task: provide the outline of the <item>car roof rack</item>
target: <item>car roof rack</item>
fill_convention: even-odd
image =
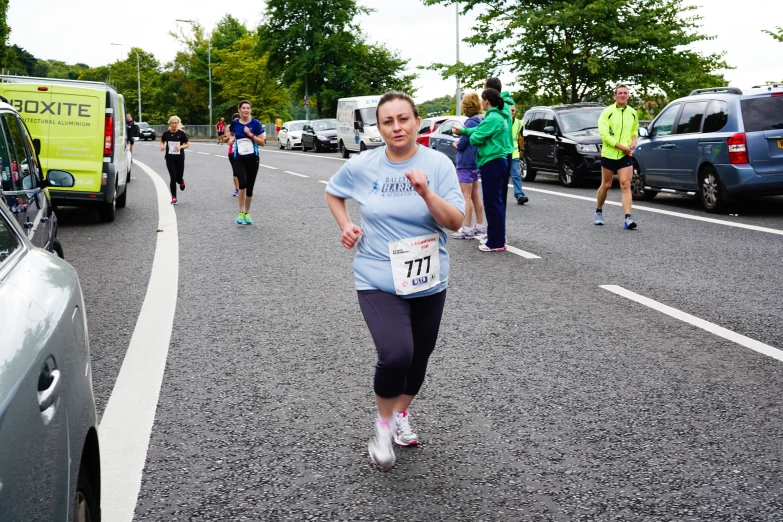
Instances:
[[[690,95],[694,95],[710,93],[718,93],[737,94],[741,96],[742,92],[740,88],[727,86],[725,87],[720,87],[708,88],[696,89],[691,92]]]
[[[766,89],[768,90],[779,89],[783,88],[783,83],[774,83],[770,82],[772,83],[767,83],[760,85],[756,85],[751,88],[753,89]]]
[[[102,88],[110,88],[116,90],[112,85],[104,82],[67,79],[26,76],[12,75],[4,74],[0,76],[0,81],[7,83],[43,83],[65,85],[74,85],[88,86],[90,85]]]

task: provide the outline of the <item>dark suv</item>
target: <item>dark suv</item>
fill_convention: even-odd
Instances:
[[[148,123],[144,122],[139,122],[137,123],[139,130],[139,136],[138,136],[140,140],[155,140],[157,136],[155,131]]]
[[[584,177],[601,175],[600,163],[601,141],[598,131],[598,120],[605,106],[598,103],[577,103],[547,107],[533,107],[526,112],[523,119],[524,153],[522,176],[524,181],[534,181],[538,170],[558,171],[560,182],[567,187],[577,186]]]
[[[631,186],[634,199],[652,199],[660,191],[698,195],[702,205],[707,212],[721,212],[736,196],[751,195],[783,195],[783,85],[755,86],[746,93],[734,87],[702,89],[695,90],[688,96],[673,101],[660,113],[647,130],[640,128],[640,139],[634,154],[634,175]]]

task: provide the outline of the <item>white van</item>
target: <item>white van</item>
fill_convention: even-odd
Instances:
[[[339,99],[337,107],[337,118],[338,122],[337,135],[339,151],[344,158],[348,158],[351,152],[359,152],[384,145],[379,132],[376,117],[376,109],[381,96],[365,96]]]

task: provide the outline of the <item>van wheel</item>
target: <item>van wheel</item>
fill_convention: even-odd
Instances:
[[[579,185],[580,180],[578,176],[576,175],[573,160],[567,156],[561,159],[559,167],[559,179],[562,185],[566,187],[575,187]]]
[[[645,189],[645,183],[640,168],[635,160],[633,163],[633,171],[631,183],[631,188],[632,198],[635,200],[648,201],[653,199],[658,193],[658,191]]]
[[[717,173],[712,167],[706,167],[701,173],[699,177],[699,197],[702,205],[705,210],[710,213],[719,213],[726,209],[727,203],[724,194],[724,189]]]
[[[367,148],[364,142],[361,142],[360,145],[360,153],[366,151],[367,149]]]
[[[125,189],[122,194],[122,195],[117,198],[116,201],[116,206],[119,208],[125,208],[127,203],[127,195],[128,191],[127,184],[125,188]]]
[[[53,242],[53,246],[52,247],[53,251],[59,258],[64,259],[64,252],[60,241],[56,238],[55,238]]]
[[[132,170],[130,166],[129,167],[127,172],[126,183],[130,183],[131,181],[131,172]]]
[[[350,156],[350,152],[346,149],[342,140],[341,140],[339,144],[339,150],[343,158],[349,158]]]
[[[100,221],[105,222],[113,222],[115,218],[116,204],[116,187],[112,194],[110,203],[103,203],[99,209],[99,217]]]
[[[523,181],[527,182],[531,182],[535,180],[537,174],[537,170],[531,168],[529,164],[529,159],[523,157],[521,176]]]
[[[73,501],[73,522],[100,522],[101,515],[93,485],[87,472],[83,464],[80,467],[76,491]]]

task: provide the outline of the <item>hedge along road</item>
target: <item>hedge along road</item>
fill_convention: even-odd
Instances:
[[[329,156],[262,151],[262,168],[252,228],[233,225],[236,208],[227,160],[213,156],[225,152],[207,144],[195,144],[186,161],[187,189],[176,208],[179,237],[179,289],[168,357],[135,514],[138,520],[274,518],[380,519],[397,517],[402,494],[416,507],[411,517],[442,519],[511,518],[571,519],[612,514],[680,518],[689,513],[725,513],[768,520],[782,506],[775,462],[780,462],[780,415],[775,415],[782,368],[779,361],[600,287],[618,286],[774,348],[783,346],[777,318],[779,314],[778,235],[659,214],[641,216],[639,232],[621,231],[619,209],[604,228],[590,226],[590,202],[532,192],[530,206],[509,208],[509,242],[541,258],[479,254],[475,242],[450,241],[452,276],[440,341],[422,397],[412,409],[423,447],[400,454],[392,474],[375,473],[365,454],[372,417],[371,376],[374,354],[352,290],[349,253],[339,246],[339,233],[323,202],[323,183],[343,163]],[[162,158],[149,147],[138,147],[136,157],[166,178]]]

